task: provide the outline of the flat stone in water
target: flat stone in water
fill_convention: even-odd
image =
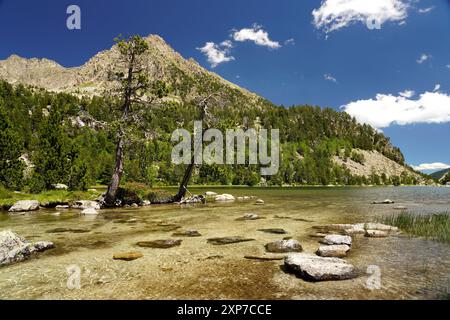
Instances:
[[[173,236],[184,237],[201,237],[201,234],[196,230],[188,230],[184,231],[180,231],[173,233]]]
[[[128,252],[124,253],[118,253],[113,255],[113,259],[116,260],[130,261],[138,259],[143,257],[143,254],[139,252]]]
[[[289,239],[284,239],[282,240],[266,244],[265,247],[268,252],[277,253],[299,252],[303,250],[301,245],[297,240]]]
[[[346,245],[323,245],[325,246],[320,246],[316,253],[320,256],[323,257],[334,257],[341,258],[345,257],[350,250],[350,246]]]
[[[168,240],[163,240],[145,241],[139,242],[138,241],[137,246],[141,247],[150,248],[155,248],[166,249],[178,246],[180,246],[182,242],[182,240],[174,240],[170,239]]]
[[[309,281],[318,281],[341,280],[351,279],[357,276],[354,266],[342,259],[336,258],[319,257],[315,255],[303,253],[295,253],[287,256],[284,261],[284,265],[287,271],[291,272],[303,279]]]
[[[320,241],[322,244],[331,245],[346,245],[351,246],[352,242],[352,238],[350,236],[336,235],[326,235],[325,238]]]
[[[258,231],[266,233],[275,234],[287,234],[288,232],[286,230],[278,228],[270,228],[268,229],[259,229]]]
[[[365,236],[367,237],[374,238],[384,238],[389,236],[387,235],[389,235],[387,231],[375,230],[366,230]]]
[[[284,259],[286,257],[282,256],[271,256],[273,257],[267,256],[258,256],[246,255],[248,256],[244,256],[244,258],[249,260],[266,261],[279,261]]]
[[[51,229],[46,231],[46,233],[87,233],[91,231],[86,229],[81,229],[63,228],[54,228],[56,229]]]
[[[225,245],[244,242],[254,241],[255,239],[244,238],[239,236],[232,236],[234,237],[230,237],[212,238],[207,240],[208,243],[215,245]]]

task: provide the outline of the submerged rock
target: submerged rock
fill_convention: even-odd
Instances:
[[[231,201],[235,201],[235,197],[233,195],[227,194],[221,194],[223,195],[218,195],[215,197],[215,201],[224,202]]]
[[[289,254],[284,261],[285,268],[289,271],[308,281],[318,281],[341,280],[351,279],[357,276],[354,266],[344,260],[339,258],[319,257],[315,255],[303,253],[297,253],[293,254]]]
[[[266,233],[275,234],[287,234],[288,232],[286,230],[278,228],[270,228],[268,229],[259,229],[258,231]]]
[[[265,218],[260,217],[258,214],[250,213],[248,214],[247,214],[243,217],[236,219],[236,221],[249,221],[263,219]]]
[[[248,256],[244,256],[244,258],[250,260],[267,261],[276,261],[283,260],[284,258],[284,256],[258,256],[246,255]]]
[[[341,258],[345,257],[350,250],[350,246],[346,245],[326,245],[324,246],[320,246],[316,253],[320,256],[323,257],[334,257]]]
[[[63,228],[54,228],[56,229],[51,229],[46,231],[46,233],[87,233],[91,231],[86,229],[81,229]]]
[[[374,201],[373,204],[392,204],[396,203],[392,200],[388,199],[381,201]]]
[[[350,236],[334,235],[327,235],[320,241],[322,244],[331,245],[346,245],[351,246],[352,242],[352,238]]]
[[[229,237],[213,238],[207,239],[207,242],[214,245],[225,245],[244,242],[254,241],[254,239],[245,238],[238,236],[232,236],[234,237]]]
[[[10,213],[23,212],[27,212],[39,210],[39,202],[35,200],[22,200],[17,202],[8,210]]]
[[[397,206],[392,209],[396,210],[407,210],[409,209],[405,206]]]
[[[184,231],[180,231],[173,233],[173,236],[188,237],[201,237],[201,234],[196,230],[188,230]]]
[[[165,249],[180,246],[182,242],[182,240],[174,240],[170,239],[169,240],[165,240],[145,241],[139,242],[138,241],[137,246],[141,247],[150,248],[156,248]]]
[[[287,240],[282,240],[266,244],[265,247],[268,252],[277,253],[297,252],[301,252],[303,249],[301,245],[297,240],[289,239]]]
[[[113,255],[113,259],[116,260],[130,261],[138,259],[143,257],[143,254],[139,252],[128,252],[124,253],[118,253]]]
[[[37,242],[33,244],[29,242],[15,233],[9,230],[0,232],[0,266],[3,266],[23,261],[27,259],[32,255],[38,252],[42,252],[52,248],[54,248],[54,244],[50,242]]]

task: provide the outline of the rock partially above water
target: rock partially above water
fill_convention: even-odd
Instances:
[[[235,197],[233,195],[227,194],[221,194],[223,195],[218,195],[215,197],[215,201],[223,202],[234,201],[235,201]]]
[[[150,248],[155,248],[166,249],[178,246],[180,246],[182,242],[182,240],[174,240],[170,239],[169,240],[165,240],[145,241],[139,242],[138,241],[137,246],[141,247]]]
[[[385,231],[375,230],[366,230],[365,236],[367,237],[376,238],[384,238],[389,236],[389,233]]]
[[[245,238],[238,236],[231,236],[233,237],[229,237],[213,238],[207,239],[207,242],[214,245],[225,245],[238,243],[245,242],[254,241],[254,239]]]
[[[214,197],[218,195],[216,192],[208,191],[206,193],[205,191],[205,196],[208,197]]]
[[[297,240],[290,239],[288,240],[282,240],[266,244],[265,247],[268,252],[277,253],[297,252],[301,252],[303,249],[301,245]]]
[[[190,237],[201,237],[201,234],[196,230],[188,230],[184,231],[180,231],[173,233],[173,236]]]
[[[383,224],[379,223],[366,223],[364,227],[366,231],[367,230],[375,230],[389,232],[398,232],[398,228],[393,226]]]
[[[128,252],[124,253],[118,253],[113,255],[113,259],[116,260],[130,261],[138,259],[143,257],[143,254],[139,252]]]
[[[265,204],[264,200],[260,199],[257,199],[256,202],[257,205],[264,205]]]
[[[355,278],[357,275],[354,266],[342,259],[338,258],[319,257],[311,254],[301,253],[296,253],[294,254],[289,254],[284,261],[285,268],[289,271],[308,281],[318,281],[339,280],[343,280]]]
[[[286,230],[277,228],[270,228],[268,229],[259,229],[258,231],[266,233],[275,234],[287,234],[288,232]]]
[[[322,244],[331,245],[346,245],[351,246],[352,242],[352,238],[350,236],[336,235],[327,235],[320,241]]]
[[[17,202],[8,210],[10,213],[23,212],[27,212],[39,210],[39,202],[35,200],[22,200]]]
[[[334,257],[341,258],[345,257],[350,250],[350,246],[346,245],[326,245],[324,246],[320,246],[318,250],[317,251],[317,255],[321,256],[322,257]]]
[[[23,261],[27,259],[32,255],[38,252],[42,252],[52,248],[54,248],[54,244],[50,242],[37,242],[33,244],[29,242],[15,233],[9,230],[0,232],[0,266],[8,265],[14,263]]]
[[[93,208],[86,208],[88,209],[84,209],[81,213],[81,215],[97,215],[99,214],[97,210]]]

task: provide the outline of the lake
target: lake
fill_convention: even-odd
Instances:
[[[211,187],[189,189],[196,194],[211,191],[239,196],[255,196],[264,200],[266,205],[255,205],[255,200],[229,203],[210,203],[192,206],[168,205],[134,209],[102,210],[100,216],[82,217],[77,210],[63,210],[59,216],[55,215],[56,210],[45,210],[21,216],[11,216],[0,212],[0,231],[10,229],[31,241],[47,240],[55,242],[56,248],[22,263],[0,268],[0,299],[431,299],[448,297],[450,293],[450,245],[420,238],[412,238],[405,234],[378,239],[359,236],[354,239],[352,249],[346,259],[359,269],[360,277],[351,280],[314,283],[305,281],[283,271],[283,261],[258,261],[244,259],[248,255],[260,256],[265,254],[264,244],[287,237],[298,239],[306,252],[314,253],[318,247],[318,239],[309,236],[314,232],[313,226],[335,223],[349,223],[370,222],[380,216],[400,213],[394,207],[405,206],[409,212],[420,214],[450,212],[450,187],[395,187],[263,188],[230,188]],[[184,240],[180,246],[168,249],[143,248],[136,246],[136,242],[178,238]],[[208,238],[242,235],[255,241],[218,246],[207,243]],[[366,285],[368,278],[367,268],[374,265],[380,268],[381,274],[381,289],[369,290]],[[112,260],[113,254],[139,250],[145,257],[129,262]],[[81,289],[68,289],[68,267],[79,268]],[[202,237],[188,238],[172,237],[173,231],[196,229]],[[257,230],[267,228],[281,228],[289,231],[287,235],[268,234]],[[255,213],[264,219],[249,221],[235,220],[249,213]],[[373,205],[372,201],[394,199],[395,205]]]

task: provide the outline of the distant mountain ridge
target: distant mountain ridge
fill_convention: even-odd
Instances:
[[[446,168],[448,169],[444,169],[431,174],[429,175],[435,179],[440,180],[448,173],[450,173],[450,168]]]

